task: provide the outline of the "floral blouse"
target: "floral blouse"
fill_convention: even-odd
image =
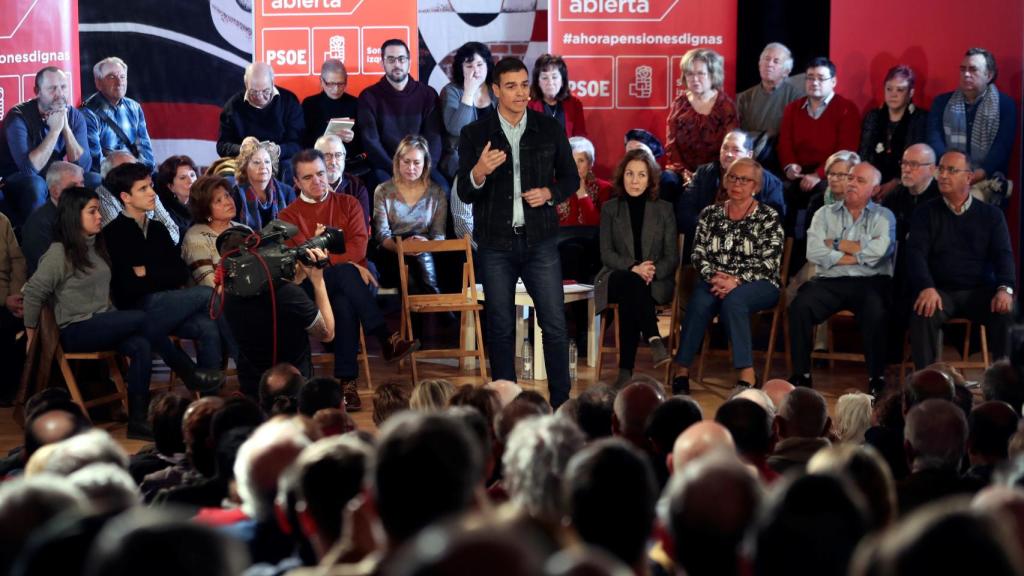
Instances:
[[[725,135],[730,130],[739,127],[739,117],[734,101],[720,89],[711,111],[706,115],[699,113],[689,102],[686,91],[674,102],[667,123],[667,144],[668,166],[674,170],[682,168],[692,172],[701,165],[718,159],[721,145]]]
[[[704,281],[709,282],[716,272],[720,271],[738,277],[745,283],[760,280],[767,280],[777,287],[779,286],[781,259],[784,242],[784,233],[775,209],[759,202],[755,209],[746,217],[737,221],[730,220],[724,204],[714,204],[705,208],[699,216],[692,256],[692,263]]]

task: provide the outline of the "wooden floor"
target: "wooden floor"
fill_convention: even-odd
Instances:
[[[735,373],[730,369],[727,357],[709,358],[705,371],[704,382],[691,382],[692,396],[702,405],[706,418],[712,418],[716,410],[729,396],[735,384]],[[854,362],[836,362],[833,370],[825,366],[814,370],[814,387],[827,399],[831,412],[839,396],[852,390],[867,391],[867,376],[863,364]],[[376,346],[371,343],[371,371],[375,386],[393,379],[411,387],[411,373],[407,363],[401,370],[398,365],[388,365],[375,352]],[[23,432],[13,420],[11,408],[0,408],[0,452],[4,452],[23,443]],[[419,362],[420,378],[443,377],[457,384],[480,382],[472,373],[459,373],[456,368],[424,362]],[[352,414],[360,430],[375,430],[372,420],[372,393],[361,380],[360,393],[363,409]],[[595,368],[586,366],[585,359],[581,358],[578,370],[578,380],[573,384],[572,393],[574,397],[597,381]],[[99,422],[132,453],[145,443],[125,439],[125,424]],[[638,354],[636,372],[650,375],[660,380],[664,375],[663,369],[655,370],[651,367],[650,353],[646,347],[641,347]],[[613,355],[606,355],[603,377],[606,381],[613,380],[617,373]],[[787,376],[784,358],[781,353],[775,356],[772,377],[783,378]],[[547,381],[520,381],[525,389],[536,390],[547,397]],[[231,377],[222,393],[231,394],[237,390],[237,381]],[[975,370],[965,374],[971,380],[980,379],[981,371]],[[154,373],[154,380],[166,381],[166,374]],[[894,382],[895,370],[890,370],[890,382]],[[663,327],[662,332],[667,332],[667,327]]]

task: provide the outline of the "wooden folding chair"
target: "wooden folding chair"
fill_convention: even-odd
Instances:
[[[956,325],[963,326],[964,336],[960,349],[960,356],[958,360],[945,361],[949,365],[960,370],[971,369],[979,369],[986,370],[990,365],[990,356],[987,338],[987,330],[983,323],[977,323],[981,349],[981,360],[970,360],[970,351],[971,335],[974,324],[971,320],[964,318],[951,318],[943,324],[943,331],[946,326]],[[914,369],[913,361],[910,354],[909,338],[906,338],[904,346],[904,362],[900,363],[899,373],[901,387],[905,381],[907,374],[913,373]],[[943,361],[941,348],[935,361]]]
[[[396,237],[397,257],[399,267],[404,337],[410,341],[415,338],[411,317],[411,313],[427,313],[458,312],[460,317],[460,331],[459,348],[420,350],[410,355],[413,381],[419,382],[417,360],[432,358],[459,358],[459,369],[465,368],[464,359],[471,357],[476,357],[482,381],[487,382],[487,371],[482,334],[480,316],[483,306],[478,302],[471,241],[468,234],[460,239],[429,241],[411,240],[405,241]],[[435,294],[409,294],[408,267],[404,257],[410,253],[439,253],[462,251],[465,256],[460,292]],[[470,313],[475,331],[476,350],[467,350],[466,313]]]
[[[360,349],[358,356],[358,360],[361,365],[365,375],[367,386],[372,392],[374,390],[372,380],[368,355],[366,346],[364,330],[361,323],[359,327]],[[333,352],[325,351],[325,352],[313,354],[311,360],[314,367],[319,366],[323,366],[325,371],[329,374],[333,374],[334,356]]]
[[[793,246],[793,238],[786,238],[781,262],[780,275],[779,301],[773,308],[756,312],[752,316],[751,321],[769,314],[771,318],[768,346],[765,352],[765,360],[761,383],[766,382],[770,377],[771,368],[776,344],[776,337],[781,320],[784,316],[786,306],[785,301],[785,289],[788,281],[787,274]],[[731,356],[731,345],[725,350],[711,350],[709,345],[710,339],[710,325],[705,331],[700,357],[698,361],[696,382],[702,382],[705,357],[712,354]],[[788,338],[785,346],[787,367],[791,367],[791,360],[788,353]],[[718,322],[718,315],[712,320],[712,324]]]

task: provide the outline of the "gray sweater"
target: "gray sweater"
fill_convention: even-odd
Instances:
[[[109,292],[111,273],[109,265],[95,252],[94,237],[88,239],[89,250],[88,255],[92,268],[84,272],[72,273],[62,244],[54,242],[41,258],[37,270],[24,286],[24,323],[27,328],[37,328],[41,307],[52,300],[57,324],[61,328],[73,323],[89,319],[95,314],[110,310]]]

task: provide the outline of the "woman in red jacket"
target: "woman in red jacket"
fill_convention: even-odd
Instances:
[[[567,67],[562,57],[549,54],[539,56],[534,66],[531,87],[531,98],[529,108],[557,119],[565,127],[567,137],[582,136],[586,138],[587,134],[582,103],[569,93],[569,80]]]

